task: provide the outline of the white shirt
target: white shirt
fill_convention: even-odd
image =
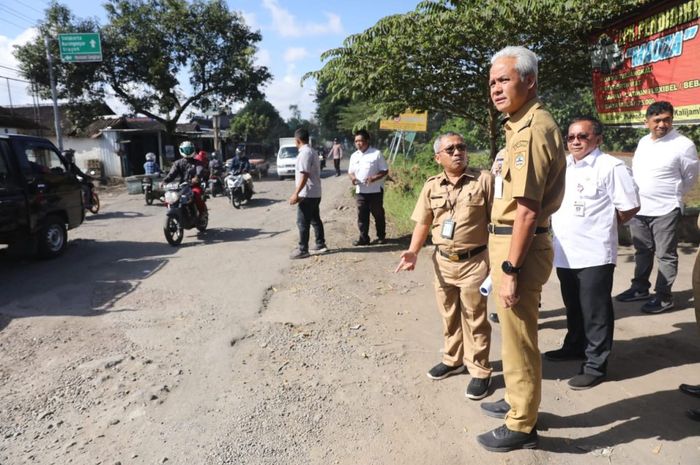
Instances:
[[[554,267],[577,269],[616,263],[618,238],[616,210],[625,211],[631,210],[639,206],[640,202],[636,186],[631,173],[623,161],[602,152],[597,148],[581,160],[575,163],[572,155],[567,155],[566,184],[564,196],[560,209],[551,216],[553,234]]]
[[[299,150],[295,165],[295,183],[298,187],[302,177],[302,173],[308,174],[307,182],[299,193],[299,197],[316,198],[320,198],[322,194],[320,174],[320,164],[319,159],[316,153],[308,144],[304,144]]]
[[[365,152],[358,150],[351,155],[348,169],[348,173],[353,174],[360,183],[356,185],[356,193],[378,193],[382,191],[384,184],[384,176],[383,178],[368,185],[364,184],[365,180],[369,177],[377,174],[382,171],[387,171],[388,167],[385,160],[380,151],[370,146]]]
[[[635,181],[638,185],[641,202],[641,208],[637,215],[648,216],[662,216],[682,206],[682,198],[693,186],[697,180],[699,163],[696,148],[691,140],[672,129],[666,136],[655,140],[649,134],[643,137],[639,142],[632,161],[632,167]]]

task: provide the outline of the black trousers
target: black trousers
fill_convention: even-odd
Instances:
[[[297,224],[299,231],[299,250],[303,252],[308,252],[308,246],[310,235],[310,226],[314,228],[316,246],[319,248],[325,245],[324,227],[320,217],[320,206],[321,198],[309,198],[303,197],[299,199],[297,214]]]
[[[340,175],[340,159],[333,159],[336,175]]]
[[[577,269],[556,268],[557,274],[560,281],[562,297],[566,308],[567,324],[567,333],[562,347],[567,351],[578,353],[585,353],[586,359],[583,365],[583,373],[601,375],[605,374],[607,369],[607,361],[610,354],[613,342],[614,322],[614,313],[611,295],[614,269],[615,265],[608,264],[599,266]]]
[[[369,235],[370,213],[374,219],[378,239],[385,239],[386,235],[386,229],[385,214],[383,206],[383,189],[380,193],[361,194],[357,194],[358,220],[358,226],[360,233],[359,241],[369,242]]]

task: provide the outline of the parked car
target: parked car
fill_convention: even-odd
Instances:
[[[41,257],[50,258],[60,255],[65,249],[67,244],[67,231],[80,225],[85,217],[80,184],[74,175],[70,173],[67,161],[50,141],[43,138],[19,135],[0,135],[0,244],[25,245],[38,252]]]

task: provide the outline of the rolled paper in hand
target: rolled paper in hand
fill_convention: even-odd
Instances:
[[[491,293],[492,289],[492,280],[490,274],[480,286],[479,290],[480,292],[483,296],[487,296]]]

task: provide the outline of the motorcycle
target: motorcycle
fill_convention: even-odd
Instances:
[[[95,190],[94,185],[90,179],[91,178],[84,178],[81,176],[76,176],[81,185],[83,204],[85,209],[89,211],[93,214],[98,214],[100,207],[100,202],[99,197]],[[89,174],[93,176],[97,173],[93,169]]]
[[[216,197],[216,195],[224,195],[224,190],[223,183],[220,175],[212,173],[209,178],[207,185],[207,191],[212,197]]]
[[[164,197],[168,208],[166,214],[166,218],[163,229],[165,237],[168,243],[173,246],[178,246],[182,241],[185,229],[197,228],[201,232],[205,232],[208,225],[208,213],[199,214],[194,199],[194,194],[189,182],[177,183],[166,183]]]
[[[231,203],[234,208],[238,209],[251,198],[253,194],[252,183],[252,176],[248,173],[235,174],[229,173],[225,179],[227,194],[229,196]]]
[[[142,186],[142,191],[144,195],[145,201],[147,205],[152,205],[155,199],[162,199],[164,192],[158,188],[158,183],[156,183],[156,188],[154,188],[154,178],[150,176],[146,176],[142,178],[141,184]]]

